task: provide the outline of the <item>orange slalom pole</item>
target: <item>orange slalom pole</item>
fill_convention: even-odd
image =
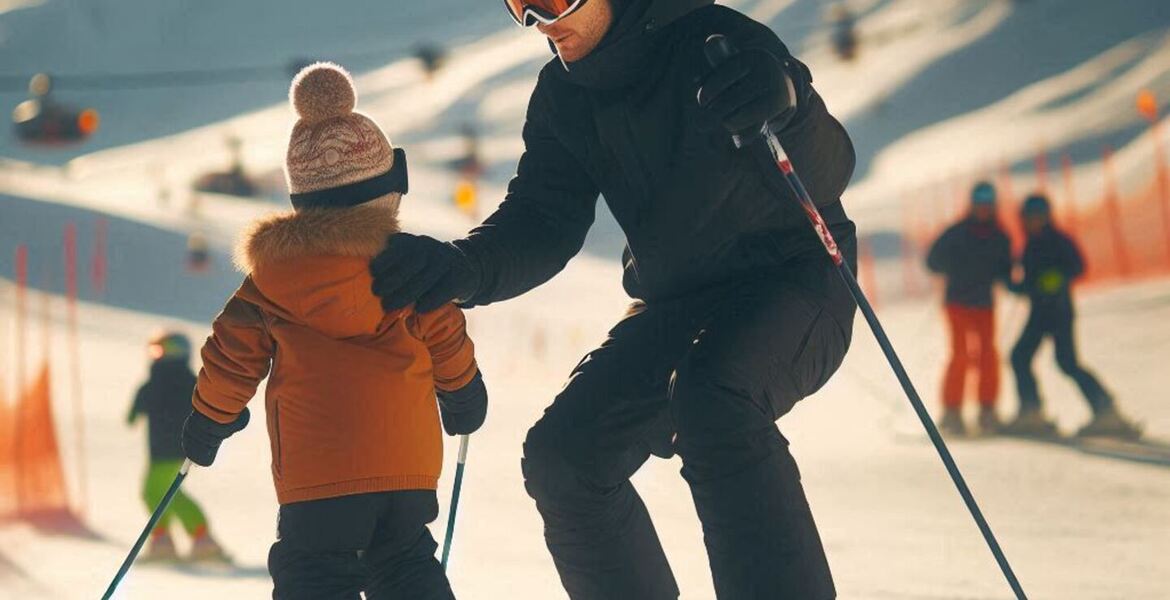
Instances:
[[[1071,159],[1066,152],[1061,158],[1061,167],[1064,191],[1065,221],[1065,226],[1074,239],[1077,235],[1079,225],[1078,220],[1077,201],[1073,176]]]
[[[83,518],[88,501],[88,479],[85,461],[85,425],[81,363],[78,310],[77,225],[71,221],[65,227],[63,240],[67,309],[68,346],[74,418],[74,431],[78,486],[78,504],[76,511],[79,518]]]
[[[16,301],[15,312],[15,337],[16,347],[14,352],[16,361],[14,378],[16,389],[14,412],[18,420],[23,407],[26,390],[27,346],[26,311],[28,270],[28,250],[26,245],[20,243],[15,250]],[[13,433],[13,448],[17,450],[15,475],[17,492],[15,502],[17,512],[22,511],[24,506],[22,480],[25,472],[20,463],[19,448],[21,447],[20,439],[25,432],[18,425]]]
[[[1105,180],[1105,203],[1118,271],[1122,277],[1128,276],[1130,272],[1129,256],[1121,226],[1121,216],[1119,194],[1115,179],[1113,167],[1113,150],[1110,146],[1105,148],[1103,159],[1103,165]]]
[[[100,299],[105,295],[108,270],[107,246],[108,226],[108,220],[104,217],[98,219],[95,224],[94,235],[94,246],[91,267],[91,285],[96,297]]]
[[[1034,166],[1036,174],[1038,192],[1039,191],[1047,196],[1049,187],[1048,174],[1048,158],[1045,148],[1041,146],[1034,160]]]
[[[16,385],[18,402],[24,393],[26,382],[25,376],[27,369],[26,309],[28,270],[28,250],[26,245],[22,244],[17,246],[15,256],[16,283],[15,330],[15,338],[16,344],[15,353],[16,361],[14,378]]]
[[[1161,122],[1157,121],[1152,121],[1151,128],[1155,146],[1154,149],[1155,171],[1157,190],[1160,200],[1161,213],[1163,224],[1163,237],[1167,254],[1168,265],[1170,262],[1170,176],[1167,172],[1167,167],[1165,157],[1165,149],[1163,143]]]

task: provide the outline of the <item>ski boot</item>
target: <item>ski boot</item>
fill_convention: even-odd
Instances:
[[[1108,437],[1126,440],[1135,440],[1141,437],[1142,432],[1140,426],[1125,418],[1115,408],[1109,408],[1098,413],[1076,433],[1077,437]]]
[[[188,557],[190,561],[205,562],[210,562],[230,564],[231,560],[220,545],[215,541],[205,529],[201,531],[197,532],[193,535],[191,551]]]
[[[981,434],[986,435],[993,435],[999,433],[1003,429],[1004,425],[998,416],[994,407],[985,405],[981,407],[978,419],[978,424]]]
[[[140,562],[169,562],[177,560],[178,556],[173,539],[167,532],[163,531],[164,532],[152,534],[148,549],[140,558]]]
[[[963,436],[967,435],[967,429],[963,421],[960,408],[945,408],[942,418],[939,420],[938,425],[941,433],[951,436]]]
[[[1005,434],[1026,437],[1054,438],[1059,436],[1059,432],[1054,422],[1046,418],[1040,410],[1027,410],[1019,413],[1015,420],[1001,427],[1000,431]]]

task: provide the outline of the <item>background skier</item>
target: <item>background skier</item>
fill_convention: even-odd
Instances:
[[[812,78],[770,29],[710,0],[509,0],[506,4],[518,22],[539,27],[558,55],[542,69],[529,104],[523,135],[526,148],[501,207],[467,237],[447,244],[424,236],[397,235],[371,264],[377,291],[390,311],[416,302],[420,311],[432,310],[453,298],[473,307],[518,296],[552,278],[582,247],[600,191],[626,235],[623,285],[635,301],[604,343],[582,361],[524,443],[523,470],[527,489],[544,519],[546,541],[565,588],[573,599],[676,598],[679,592],[650,517],[629,479],[652,454],[667,457],[678,453],[699,514],[718,598],[833,598],[835,593],[826,558],[791,454],[774,421],[824,384],[839,366],[849,345],[855,305],[800,209],[759,143],[739,152],[730,134],[749,134],[770,120],[851,262],[855,257],[855,230],[839,200],[855,165],[851,141],[811,86]],[[721,33],[742,51],[713,70],[704,58],[704,41]]]
[[[1118,413],[1114,400],[1093,374],[1081,365],[1078,358],[1074,334],[1075,314],[1071,287],[1073,282],[1084,273],[1085,267],[1081,252],[1072,239],[1054,225],[1051,218],[1051,205],[1044,195],[1030,195],[1021,207],[1021,217],[1028,239],[1022,256],[1023,280],[1013,288],[1027,295],[1031,304],[1031,311],[1025,326],[1011,354],[1011,361],[1017,384],[1020,406],[1018,416],[1006,429],[1011,433],[1033,435],[1054,435],[1057,427],[1043,415],[1037,382],[1031,367],[1035,354],[1044,338],[1051,337],[1055,347],[1055,357],[1058,367],[1076,382],[1093,413],[1092,420],[1078,431],[1078,435],[1087,436],[1102,435],[1137,439],[1141,431]]]
[[[967,433],[962,416],[962,404],[969,371],[974,368],[978,376],[977,399],[980,407],[979,426],[983,432],[995,432],[1001,425],[995,410],[999,391],[999,356],[995,333],[995,308],[992,285],[997,281],[1005,284],[1010,282],[1012,266],[1011,243],[997,219],[995,189],[990,183],[980,182],[972,188],[970,210],[962,220],[948,228],[932,245],[927,257],[927,265],[930,270],[943,276],[946,280],[945,311],[950,332],[951,354],[945,373],[942,388],[943,415],[938,426],[945,432],[958,435]]]
[[[142,416],[147,420],[150,459],[143,487],[143,499],[149,512],[158,505],[178,471],[184,458],[182,443],[183,424],[191,409],[191,396],[196,384],[196,377],[190,366],[191,342],[183,333],[162,332],[151,339],[148,348],[152,361],[148,380],[139,388],[126,421],[132,425]],[[176,517],[192,540],[190,558],[194,560],[227,560],[220,545],[212,538],[205,514],[198,504],[180,490],[152,533],[144,560],[173,560],[179,558],[169,528]]]

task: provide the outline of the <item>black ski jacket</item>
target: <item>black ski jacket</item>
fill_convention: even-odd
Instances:
[[[633,0],[621,13],[600,46],[585,59],[566,65],[554,57],[541,71],[529,104],[523,135],[525,150],[504,202],[483,224],[455,243],[479,266],[482,277],[478,290],[465,304],[480,305],[517,296],[554,277],[581,248],[592,223],[598,194],[602,194],[626,236],[623,285],[632,297],[649,300],[673,297],[748,273],[823,254],[819,242],[761,142],[737,152],[727,132],[697,106],[696,92],[709,69],[702,50],[708,35],[724,34],[741,49],[763,48],[784,65],[797,88],[798,112],[778,135],[839,242],[851,243],[855,232],[839,201],[853,171],[855,156],[850,139],[811,86],[811,75],[770,29],[729,8],[713,5],[711,0]]]
[[[1033,310],[1040,310],[1071,313],[1073,306],[1071,296],[1071,283],[1084,273],[1085,267],[1083,256],[1074,241],[1069,236],[1050,225],[1039,233],[1028,238],[1022,257],[1023,275],[1022,286],[1032,301]]]
[[[946,277],[946,303],[972,307],[989,307],[993,306],[992,286],[997,281],[1007,285],[1010,281],[1013,261],[1010,240],[998,223],[981,223],[971,218],[967,218],[949,227],[932,245],[927,257],[927,268]]]
[[[160,360],[152,364],[149,379],[138,391],[127,420],[132,423],[141,415],[147,416],[150,456],[152,461],[179,460],[185,457],[181,442],[183,425],[187,417],[192,411],[192,396],[196,383],[196,377],[186,360]]]

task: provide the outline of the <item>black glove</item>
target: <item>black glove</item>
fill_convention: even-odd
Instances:
[[[753,136],[765,122],[771,122],[778,128],[783,128],[797,111],[794,86],[781,61],[767,51],[760,49],[750,49],[734,54],[712,69],[703,82],[698,93],[698,104],[713,116],[730,134]]]
[[[370,271],[374,279],[372,291],[381,298],[382,307],[387,311],[401,309],[413,303],[419,312],[430,312],[453,300],[468,300],[478,288],[480,277],[471,260],[456,246],[426,236],[398,233],[391,236],[386,248],[370,261]]]
[[[488,395],[481,373],[477,372],[473,380],[463,387],[457,390],[449,392],[440,391],[436,392],[438,398],[443,428],[449,436],[471,434],[480,428],[485,421],[488,404]]]
[[[182,446],[187,457],[194,463],[204,467],[210,466],[214,461],[221,443],[230,436],[246,427],[250,419],[250,413],[246,406],[234,422],[221,424],[196,411],[192,412],[186,420],[183,429]]]

